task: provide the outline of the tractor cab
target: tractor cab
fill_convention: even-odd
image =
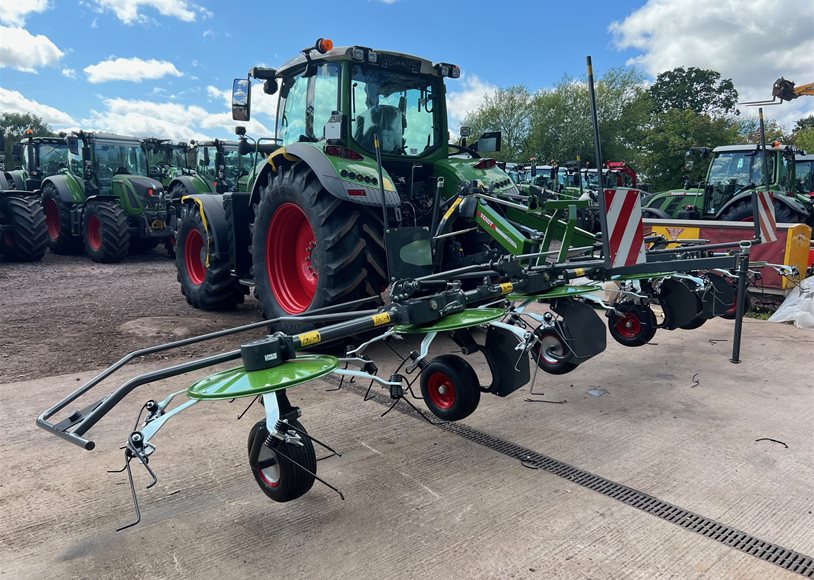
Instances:
[[[814,201],[814,155],[799,154],[795,156],[795,189],[798,194],[803,195],[807,195]]]
[[[199,176],[209,183],[213,190],[219,193],[238,190],[238,179],[251,172],[253,156],[248,154],[242,156],[238,150],[238,143],[233,141],[224,141],[216,139],[212,141],[194,142],[195,170]]]
[[[143,140],[147,154],[147,164],[149,176],[161,182],[167,188],[173,179],[181,175],[190,175],[192,171],[189,166],[188,157],[189,145],[183,142],[173,143],[168,139],[147,138]]]
[[[16,189],[31,191],[39,189],[44,178],[61,172],[67,169],[67,145],[64,138],[56,137],[34,137],[30,135],[12,147],[12,159],[22,167],[18,170],[10,171],[9,175]]]
[[[66,138],[68,149],[68,172],[84,182],[85,187],[105,195],[118,195],[120,188],[125,189],[124,183],[132,176],[148,177],[148,171],[145,148],[137,138],[101,133],[87,133],[80,131]]]

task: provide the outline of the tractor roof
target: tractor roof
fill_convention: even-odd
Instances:
[[[385,63],[401,64],[408,63],[416,68],[412,72],[436,76],[441,76],[439,72],[430,61],[419,57],[407,54],[387,51],[381,51],[359,46],[344,46],[342,47],[335,47],[323,54],[313,50],[309,54],[310,61],[318,62],[352,61],[361,63],[368,62],[375,62],[368,56],[373,53],[379,66],[389,66]],[[306,64],[309,60],[304,54],[300,54],[277,69],[277,76],[285,76],[286,72]]]
[[[743,144],[739,145],[728,145],[715,147],[712,152],[724,152],[747,151],[755,151],[759,150],[759,145],[755,144]],[[777,149],[778,150],[782,150],[786,148],[786,146],[781,144],[776,147],[772,147],[772,145],[768,143],[767,150]]]
[[[136,137],[130,136],[125,136],[116,134],[99,132],[86,132],[86,134],[93,139],[98,140],[105,140],[118,141],[133,142],[139,144],[141,143],[141,140]]]
[[[215,140],[211,140],[207,141],[195,141],[193,146],[197,147],[201,146],[206,147],[214,147],[218,142],[222,145],[227,148],[237,148],[239,144],[237,141]]]
[[[804,155],[797,154],[796,156],[795,154],[795,161],[814,161],[814,154],[810,154]]]
[[[42,143],[57,144],[66,145],[64,137],[37,136],[38,137],[32,137],[31,140],[34,143]]]

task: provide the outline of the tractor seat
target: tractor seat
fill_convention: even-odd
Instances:
[[[375,105],[358,117],[355,137],[356,141],[364,148],[370,150],[374,150],[374,134],[378,132],[382,153],[401,153],[404,145],[403,139],[404,123],[403,113],[398,107],[387,105]]]

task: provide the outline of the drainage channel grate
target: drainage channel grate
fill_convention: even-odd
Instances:
[[[760,539],[747,533],[654,497],[648,494],[592,473],[459,423],[438,423],[437,426],[441,429],[520,461],[527,466],[536,468],[558,476],[691,531],[765,561],[808,578],[814,578],[814,558]],[[367,388],[345,381],[343,388],[363,396]],[[422,419],[413,409],[401,404],[395,407],[399,412],[417,419]],[[393,403],[378,393],[370,397],[380,404],[388,406]],[[334,384],[339,383],[331,378],[327,380]]]

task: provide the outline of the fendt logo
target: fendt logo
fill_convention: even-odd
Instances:
[[[497,227],[496,226],[489,218],[485,216],[482,212],[478,211],[477,213],[477,217],[483,221],[492,229],[496,231],[497,231]]]

